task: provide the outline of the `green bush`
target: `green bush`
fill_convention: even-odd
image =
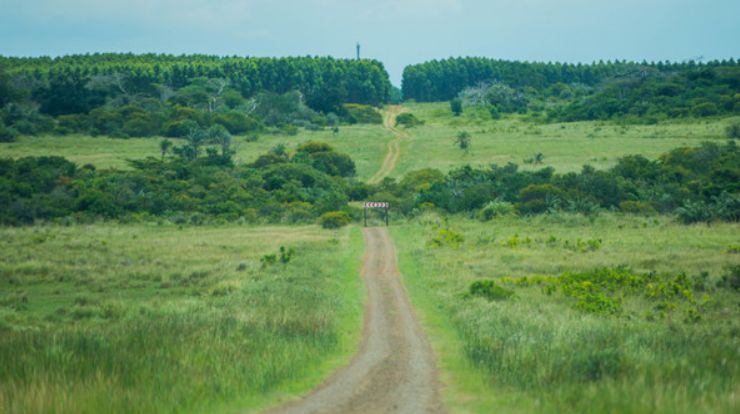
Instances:
[[[232,134],[237,135],[258,130],[259,126],[258,122],[253,118],[238,112],[231,111],[226,113],[217,114],[213,119],[214,123],[222,125]]]
[[[490,202],[483,207],[478,213],[478,218],[482,221],[489,221],[496,217],[508,216],[517,214],[515,206],[511,203],[504,201],[497,201],[499,200]]]
[[[457,98],[450,101],[450,109],[454,116],[460,116],[463,112],[463,103],[461,99]]]
[[[20,134],[15,129],[6,127],[1,124],[0,125],[0,142],[14,142]]]
[[[335,229],[340,228],[347,225],[351,222],[351,218],[346,212],[342,211],[331,211],[333,212],[328,212],[320,216],[319,221],[322,227],[326,229]]]
[[[507,289],[498,285],[492,280],[479,280],[472,283],[469,288],[469,294],[472,296],[482,297],[490,301],[497,300],[503,300],[511,298],[515,293],[511,290]]]
[[[368,105],[356,104],[343,104],[344,115],[343,117],[348,123],[355,124],[382,124],[383,121],[382,116],[374,107]]]
[[[728,138],[735,139],[740,139],[740,122],[737,121],[727,126],[725,131]]]
[[[464,240],[464,236],[460,233],[448,228],[443,228],[438,230],[437,234],[429,241],[429,244],[434,247],[444,247],[446,246],[454,248],[460,248]]]
[[[396,126],[403,126],[409,128],[419,125],[423,125],[423,121],[420,120],[411,113],[401,113],[396,118]]]

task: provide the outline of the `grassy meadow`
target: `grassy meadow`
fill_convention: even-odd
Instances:
[[[740,371],[740,316],[737,291],[720,286],[730,267],[740,265],[738,250],[740,227],[736,224],[681,226],[667,217],[641,217],[603,214],[592,220],[576,215],[549,215],[530,218],[501,218],[484,224],[460,218],[447,221],[430,215],[392,229],[398,247],[402,276],[440,359],[445,401],[453,412],[584,412],[656,413],[737,412]],[[685,273],[694,287],[695,304],[680,299],[660,300],[632,292],[621,298],[623,310],[616,314],[595,314],[575,308],[576,300],[534,283],[506,284],[533,275],[557,275],[567,272],[590,272],[598,268],[616,268],[620,265],[635,273],[653,272],[670,275]],[[472,282],[485,279],[491,280],[514,296],[490,300],[469,294]],[[464,239],[431,247],[441,229],[450,229]],[[698,315],[687,313],[689,306],[698,311]]]
[[[616,123],[595,121],[566,123],[540,123],[518,115],[507,115],[498,120],[493,120],[487,110],[480,108],[467,108],[460,117],[452,117],[448,103],[434,103],[412,104],[403,105],[425,124],[405,130],[410,136],[402,141],[400,161],[392,176],[399,177],[406,172],[424,168],[435,168],[444,172],[466,164],[481,165],[516,163],[523,169],[536,169],[551,165],[558,172],[579,171],[585,163],[599,169],[611,167],[619,157],[630,154],[641,154],[649,158],[655,158],[663,153],[680,146],[695,146],[704,141],[726,140],[725,129],[731,119],[689,120],[672,120],[653,125],[621,125]],[[468,131],[472,136],[472,147],[467,154],[455,147],[454,139],[460,131]],[[544,163],[539,165],[528,164],[524,162],[538,152],[544,154]]]
[[[492,120],[488,111],[468,107],[461,117],[453,117],[447,103],[408,103],[403,106],[426,124],[404,130],[399,161],[389,176],[398,178],[410,171],[426,168],[435,168],[444,171],[467,164],[478,165],[516,163],[523,169],[536,169],[552,165],[558,172],[579,171],[585,163],[598,168],[607,168],[613,165],[619,157],[630,154],[641,154],[651,159],[678,146],[695,146],[704,141],[725,141],[725,127],[732,122],[731,118],[718,119],[665,121],[655,125],[624,125],[604,122],[540,123],[518,115],[508,115],[499,120]],[[25,156],[61,155],[81,165],[89,163],[99,168],[128,168],[126,160],[159,155],[159,138],[117,138],[71,135],[63,136],[21,137],[17,142],[0,144],[0,157],[18,158]],[[300,129],[297,135],[268,134],[260,135],[257,141],[251,142],[245,137],[235,137],[236,162],[243,163],[251,162],[274,146],[282,144],[291,149],[308,140],[327,142],[341,152],[349,153],[356,164],[358,178],[365,181],[378,171],[386,154],[388,144],[395,136],[381,125],[353,125],[340,127],[339,133],[334,134],[331,130],[311,131]],[[463,129],[472,134],[472,148],[467,154],[454,147],[454,137]],[[544,155],[544,163],[537,165],[523,162],[539,152]]]
[[[0,409],[3,413],[228,412],[260,407],[306,392],[351,356],[359,340],[364,289],[358,277],[363,240],[357,227],[331,232],[314,227],[178,227],[174,226],[97,224],[65,227],[45,226],[0,229]],[[275,263],[265,265],[263,257],[273,255]],[[280,247],[284,245],[286,260],[281,260]]]
[[[58,136],[20,137],[17,142],[0,144],[0,157],[20,158],[26,156],[56,155],[62,156],[80,165],[91,164],[99,168],[113,168],[124,169],[129,168],[126,160],[141,159],[149,156],[160,157],[159,143],[162,138],[125,138],[95,137],[76,135]],[[380,125],[358,125],[356,126],[342,126],[336,135],[331,130],[315,131],[302,130],[295,136],[276,134],[260,135],[257,141],[251,142],[245,137],[234,137],[234,144],[236,152],[234,159],[236,163],[249,163],[275,146],[282,144],[291,150],[306,141],[313,140],[327,142],[341,152],[350,153],[356,165],[358,179],[366,180],[379,169],[387,150],[387,144],[394,136]],[[175,145],[180,145],[180,140],[172,139]]]

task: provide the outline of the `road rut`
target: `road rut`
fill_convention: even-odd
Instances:
[[[333,414],[362,413],[406,413],[413,414],[445,412],[439,399],[439,385],[434,355],[415,315],[399,276],[394,245],[386,227],[364,228],[366,248],[362,273],[368,292],[361,348],[349,365],[339,370],[318,388],[302,399],[266,412],[270,414],[298,414],[321,413]]]
[[[401,154],[400,144],[402,139],[408,137],[407,133],[399,129],[395,126],[396,118],[399,114],[405,111],[403,107],[397,105],[393,105],[388,107],[384,114],[384,118],[383,123],[385,128],[391,132],[396,137],[388,143],[388,150],[380,168],[367,182],[371,184],[376,184],[380,182],[394,170],[397,162]]]

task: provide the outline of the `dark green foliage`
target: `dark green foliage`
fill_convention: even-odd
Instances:
[[[0,106],[5,114],[0,114],[6,124],[24,134],[31,135],[58,129],[59,133],[77,132],[120,137],[141,137],[157,135],[181,137],[188,133],[182,128],[184,121],[193,121],[205,128],[218,124],[225,126],[231,134],[241,134],[258,130],[262,124],[289,128],[290,123],[316,130],[327,123],[322,113],[346,111],[342,105],[348,102],[357,102],[352,122],[382,122],[380,115],[370,105],[380,105],[388,101],[391,87],[387,73],[380,62],[369,60],[338,60],[330,58],[240,58],[236,57],[111,54],[65,56],[58,58],[20,58],[0,57]],[[19,90],[12,88],[11,78],[24,79]],[[77,119],[61,117],[73,114]]]
[[[403,113],[399,114],[396,118],[396,126],[403,126],[409,128],[419,125],[423,125],[423,122],[417,118],[411,113]]]
[[[0,124],[0,143],[7,142],[14,142],[17,138],[19,134],[15,129],[6,127],[4,125]]]
[[[285,248],[284,246],[280,246],[278,254],[271,254],[263,255],[260,259],[263,268],[279,263],[284,265],[289,263],[295,254],[295,250],[292,248]]]
[[[726,127],[726,134],[728,138],[735,139],[740,139],[740,121],[736,121]]]
[[[249,132],[257,131],[259,128],[259,124],[257,120],[247,115],[237,112],[232,111],[218,114],[213,117],[213,122],[224,126],[231,134],[240,135]]]
[[[492,105],[492,117],[497,118],[499,113],[524,112],[530,109],[546,108],[550,119],[564,121],[599,119],[619,119],[631,122],[654,122],[667,117],[694,116],[700,117],[739,113],[740,67],[736,61],[713,61],[701,64],[695,62],[679,63],[639,63],[622,61],[587,64],[550,63],[506,61],[482,58],[453,58],[408,66],[403,70],[403,98],[419,101],[445,101],[460,97],[474,105]]]
[[[511,290],[498,285],[492,280],[479,280],[472,283],[469,288],[469,294],[472,296],[477,296],[482,297],[490,301],[497,300],[503,300],[511,298],[515,293]]]
[[[393,207],[403,214],[415,214],[423,209],[436,208],[452,213],[474,213],[486,221],[496,215],[491,211],[479,212],[491,203],[507,203],[523,214],[536,214],[569,211],[591,216],[602,209],[619,210],[635,214],[674,213],[685,223],[717,220],[740,221],[740,151],[733,140],[724,145],[705,143],[698,147],[681,147],[664,154],[656,162],[637,155],[620,158],[614,167],[604,172],[585,165],[580,173],[555,174],[552,168],[544,168],[537,171],[519,171],[515,164],[475,168],[467,166],[450,171],[447,175],[412,172],[399,183],[389,179],[370,190],[370,197],[380,194],[394,200]]]
[[[323,214],[319,219],[320,223],[323,228],[328,229],[335,229],[340,228],[347,225],[351,222],[351,219],[347,213],[343,211],[333,211]]]
[[[460,116],[463,112],[463,103],[461,99],[457,98],[450,100],[450,109],[454,116]]]
[[[357,104],[344,104],[340,113],[342,114],[342,118],[347,122],[351,124],[382,124],[383,120],[380,112],[372,106]]]
[[[114,219],[129,219],[133,217],[167,217],[178,223],[202,224],[214,218],[231,221],[239,219],[275,222],[310,222],[323,213],[345,209],[350,185],[339,175],[353,170],[354,163],[347,156],[331,151],[305,152],[308,162],[288,157],[280,148],[262,157],[255,164],[236,167],[231,160],[230,135],[224,127],[217,125],[205,130],[196,127],[184,145],[172,149],[176,156],[168,156],[171,145],[168,140],[162,141],[159,156],[131,162],[132,171],[100,170],[84,167],[79,169],[72,163],[60,157],[32,157],[15,160],[0,158],[0,223],[17,225],[72,216],[83,220],[98,217]],[[312,166],[313,164],[338,172],[334,177]],[[312,144],[305,147],[324,149],[331,148],[320,144]]]
[[[346,154],[335,152],[331,146],[325,143],[312,141],[308,141],[298,146],[296,153],[293,159],[298,162],[304,162],[311,165],[318,170],[333,176],[350,177],[355,175],[355,165],[353,160]]]

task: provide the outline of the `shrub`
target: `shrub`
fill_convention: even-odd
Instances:
[[[322,215],[319,219],[321,226],[326,229],[335,229],[340,228],[347,225],[351,222],[351,219],[347,213],[343,211],[331,211],[333,212],[328,212]]]
[[[423,121],[420,120],[411,113],[401,113],[396,118],[396,126],[403,126],[409,128],[419,125],[423,125]]]
[[[359,123],[362,124],[381,124],[383,121],[382,116],[373,106],[358,104],[345,104],[343,107],[345,113],[344,118],[348,123],[355,124]]]
[[[444,228],[438,230],[437,234],[429,241],[429,244],[434,247],[442,247],[447,246],[455,248],[459,248],[464,241],[463,235],[451,229]]]
[[[259,130],[259,123],[253,118],[238,112],[230,111],[232,112],[223,113],[216,115],[213,119],[214,123],[222,125],[227,129],[229,133],[236,135]]]
[[[185,120],[176,120],[165,123],[162,129],[162,134],[167,137],[183,137],[187,136],[190,131],[195,125],[193,121]]]
[[[498,285],[492,280],[480,280],[472,283],[469,288],[469,294],[472,296],[477,296],[482,297],[490,301],[499,300],[503,300],[511,298],[515,293],[511,290],[507,289]]]
[[[740,137],[740,121],[737,121],[727,126],[725,131],[728,138],[735,139],[739,139]]]
[[[14,142],[17,138],[19,134],[15,129],[3,126],[4,125],[0,124],[0,142]]]
[[[456,98],[450,101],[450,107],[451,111],[454,115],[455,116],[460,116],[463,112],[463,104],[461,99]]]
[[[497,120],[501,118],[501,117],[500,113],[498,109],[495,105],[491,105],[489,108],[489,112],[490,114],[492,119]]]
[[[489,221],[494,218],[497,217],[507,216],[516,214],[516,210],[515,206],[511,203],[504,201],[492,201],[487,204],[480,210],[478,214],[478,218],[482,221]]]
[[[735,265],[728,268],[727,274],[724,274],[718,284],[721,287],[723,287],[737,291],[740,291],[740,265]]]
[[[566,197],[565,192],[557,186],[550,184],[531,184],[519,191],[519,202],[517,205],[518,210],[525,214],[532,214],[541,213],[558,208],[560,204]]]

